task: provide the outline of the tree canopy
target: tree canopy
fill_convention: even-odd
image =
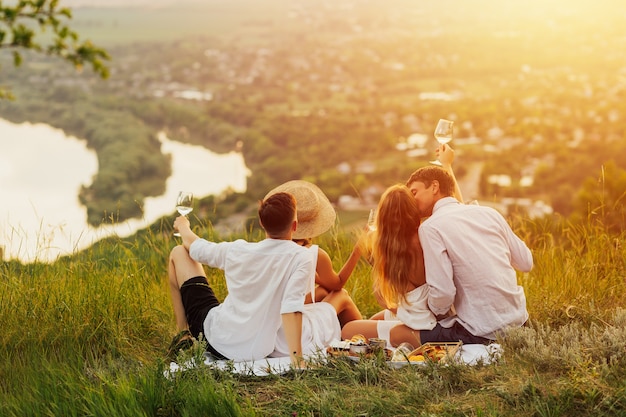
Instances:
[[[85,64],[91,65],[93,71],[103,78],[108,78],[108,68],[104,62],[110,59],[109,54],[103,49],[95,45],[89,40],[82,41],[76,32],[69,27],[67,22],[73,17],[70,8],[59,6],[59,0],[21,0],[8,4],[0,0],[0,49],[11,50],[13,55],[13,62],[16,67],[21,65],[24,51],[33,51],[59,57],[74,65],[77,70],[81,70]],[[12,93],[0,84],[0,98],[12,98]]]

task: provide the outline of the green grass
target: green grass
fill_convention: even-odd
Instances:
[[[408,367],[393,371],[376,359],[354,363],[338,359],[302,372],[263,378],[232,374],[200,367],[166,379],[164,354],[175,330],[166,283],[166,257],[175,242],[169,230],[143,232],[130,239],[109,239],[84,252],[52,264],[5,262],[0,265],[0,358],[0,416],[235,416],[239,415],[358,416],[589,416],[626,415],[626,311],[621,307],[626,305],[626,237],[609,235],[597,228],[548,222],[520,222],[514,227],[529,243],[535,256],[535,269],[519,278],[527,293],[531,324],[506,334],[504,354],[496,364]],[[346,286],[366,316],[376,311],[368,265],[361,263]],[[350,253],[355,232],[341,229],[326,234],[317,242],[333,255],[336,269]],[[209,276],[220,298],[226,295],[221,273],[209,269]],[[211,237],[211,229],[198,226],[198,233]],[[342,220],[342,225],[358,224],[359,214],[353,220]],[[244,238],[259,239],[261,235],[251,230]]]

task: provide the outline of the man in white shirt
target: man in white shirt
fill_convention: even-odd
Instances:
[[[290,193],[277,193],[260,202],[259,220],[266,233],[266,239],[259,242],[236,241],[215,243],[199,238],[190,228],[189,220],[184,215],[177,218],[173,225],[181,233],[182,243],[171,251],[168,268],[170,289],[178,330],[188,329],[196,339],[202,333],[208,344],[206,349],[217,357],[238,361],[257,360],[274,355],[290,355],[293,366],[299,366],[304,352],[311,352],[315,346],[309,346],[315,342],[322,345],[340,337],[340,328],[337,315],[348,303],[346,292],[333,293],[319,305],[314,314],[308,314],[304,307],[304,299],[316,267],[316,252],[292,242],[292,233],[297,229],[296,200]],[[202,264],[224,270],[228,294],[222,303],[218,301],[207,281]],[[324,332],[323,340],[309,335]]]
[[[420,332],[420,344],[432,341],[456,341],[461,340],[465,343],[488,343],[496,338],[499,333],[510,327],[521,327],[528,319],[524,289],[517,284],[516,270],[529,272],[534,264],[531,252],[524,242],[514,233],[502,215],[493,208],[483,206],[462,204],[453,197],[455,182],[449,173],[437,166],[427,166],[415,171],[406,183],[416,200],[423,217],[429,217],[418,227],[419,235],[424,254],[426,280],[429,287],[428,306],[440,321],[434,329]]]

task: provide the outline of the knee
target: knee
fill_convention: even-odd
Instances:
[[[347,323],[341,328],[341,334],[342,340],[349,339],[358,332],[358,325],[355,321],[351,321]]]
[[[344,289],[328,292],[322,301],[326,301],[337,306],[344,306],[340,309],[344,309],[346,304],[350,302],[351,300],[349,293]]]
[[[421,344],[420,330],[414,330],[405,325],[401,324],[402,325],[397,325],[391,328],[389,335],[390,342],[393,346],[397,346],[405,342],[409,343],[415,347],[419,347]]]
[[[329,292],[326,288],[319,286],[315,289],[315,301],[318,302],[322,301],[328,296]]]
[[[412,344],[415,343],[407,339],[406,335],[405,333],[401,331],[402,326],[397,325],[390,329],[389,336],[389,341],[392,346],[396,346],[396,347],[405,342],[408,342]]]
[[[186,249],[183,245],[177,245],[170,251],[170,255],[169,258],[170,262],[173,262],[182,257],[189,257],[188,251]]]
[[[348,292],[345,288],[342,288],[338,291],[336,291],[338,298],[345,301],[350,300],[351,300],[350,294]]]
[[[342,301],[346,304],[352,306],[353,304],[356,308],[356,305],[349,292],[344,288],[342,288],[340,292],[340,296]]]

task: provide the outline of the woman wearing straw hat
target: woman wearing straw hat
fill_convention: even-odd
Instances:
[[[334,225],[336,218],[336,213],[330,201],[320,188],[313,183],[301,180],[291,180],[270,191],[265,198],[279,192],[285,192],[293,195],[297,202],[297,209],[298,227],[291,237],[295,242],[301,245],[317,251],[317,263],[315,276],[311,279],[310,291],[306,296],[307,303],[313,303],[324,300],[327,295],[336,292],[343,292],[349,299],[352,306],[344,310],[338,316],[341,326],[350,321],[362,319],[362,315],[348,294],[343,288],[358,262],[361,255],[359,244],[355,246],[350,256],[338,274],[334,271],[331,258],[327,252],[316,245],[312,245],[312,239],[326,232]]]

